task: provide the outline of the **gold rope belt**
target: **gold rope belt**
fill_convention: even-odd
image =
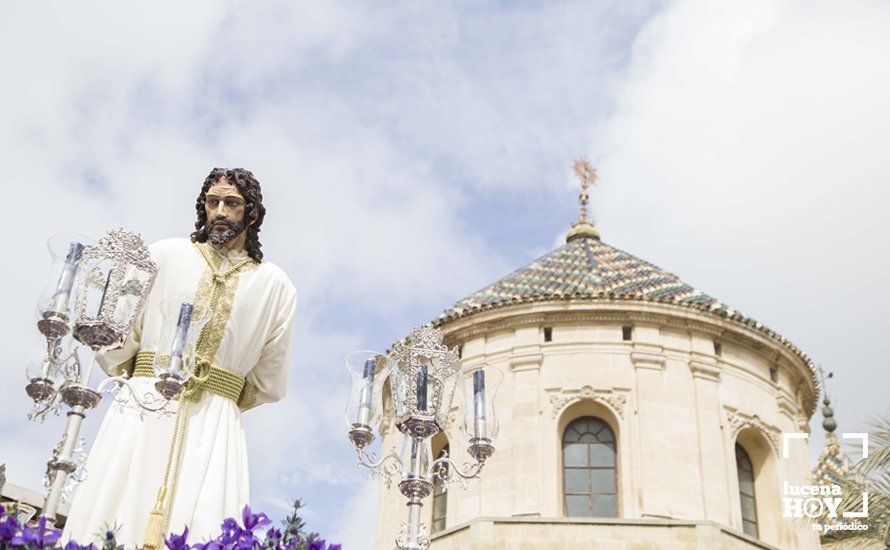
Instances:
[[[234,373],[211,364],[207,361],[199,358],[194,372],[185,385],[185,395],[195,402],[204,390],[229,399],[238,404],[245,386],[245,379]],[[132,376],[156,377],[153,366],[155,351],[143,350],[137,353]]]

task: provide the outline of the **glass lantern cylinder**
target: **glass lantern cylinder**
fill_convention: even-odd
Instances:
[[[405,469],[404,474],[404,479],[408,481],[417,480],[421,480],[428,483],[432,474],[431,465],[433,461],[431,439],[429,438],[423,438],[403,437],[402,445],[400,455],[400,461]]]
[[[350,429],[367,429],[376,432],[381,424],[383,407],[382,403],[383,387],[388,373],[387,368],[388,363],[385,355],[369,350],[363,350],[350,353],[346,357],[346,366],[351,378],[352,384],[345,417],[347,425]]]
[[[26,374],[28,381],[25,390],[34,402],[39,405],[47,402],[54,398],[56,394],[66,379],[65,367],[64,362],[71,344],[70,339],[61,337],[53,340],[41,338],[26,367]]]
[[[69,354],[72,343],[70,338],[60,337],[50,341],[42,337],[26,367],[26,374],[29,380],[40,379],[45,379],[57,385],[65,381],[66,375],[63,362]]]
[[[188,301],[172,298],[168,298],[161,301],[160,309],[162,317],[162,333],[157,352],[155,354],[152,366],[155,375],[161,380],[155,385],[160,393],[169,399],[179,394],[183,386],[194,373],[198,361],[197,348],[198,339],[206,323],[210,320],[209,309],[202,306],[196,306]]]
[[[480,366],[466,370],[462,376],[461,392],[463,396],[463,419],[461,425],[461,432],[469,445],[468,452],[478,460],[484,460],[493,454],[493,446],[498,435],[499,427],[495,404],[497,393],[503,380],[503,374],[498,368],[490,366]]]
[[[48,240],[47,245],[51,259],[51,278],[38,300],[38,328],[45,338],[52,340],[63,336],[70,331],[70,311],[73,304],[74,284],[81,267],[85,247],[95,244],[94,239],[78,234],[64,233],[55,235]]]

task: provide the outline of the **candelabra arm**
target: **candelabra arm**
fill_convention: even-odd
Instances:
[[[429,468],[430,478],[435,477],[448,484],[453,483],[459,483],[462,488],[467,489],[469,480],[476,479],[481,479],[481,471],[485,463],[480,461],[473,463],[464,463],[462,468],[447,455],[433,461]]]
[[[359,461],[359,466],[363,467],[369,470],[369,477],[381,476],[383,479],[387,488],[390,487],[393,477],[397,476],[401,477],[404,470],[401,460],[395,449],[378,460],[373,452],[369,453],[361,448],[357,448],[356,450]]]
[[[64,358],[55,358],[59,355],[64,352],[61,347],[56,347],[53,353],[53,361],[60,365],[67,380],[73,380],[75,381],[80,379],[82,368],[76,349],[72,349]]]
[[[129,385],[129,380],[124,374],[119,376],[111,377],[107,378],[101,382],[98,386],[96,390],[99,393],[103,393],[108,391],[113,391],[114,387],[110,390],[108,388],[111,384],[115,384],[117,388],[123,386],[127,386],[130,391],[133,392],[132,388]]]
[[[28,420],[33,420],[43,422],[48,414],[53,410],[55,410],[57,415],[60,408],[60,401],[54,396],[53,398],[41,404],[35,403],[32,410],[27,415]]]
[[[126,405],[127,396],[122,394],[122,390],[126,389],[130,397],[139,409],[149,412],[156,413],[164,413],[170,401],[162,397],[151,392],[145,392],[141,398],[129,379],[125,375],[107,378],[100,383],[97,389],[97,393],[107,392],[108,394],[119,392],[114,401],[121,406]]]

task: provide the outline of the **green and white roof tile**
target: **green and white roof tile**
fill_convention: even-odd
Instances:
[[[602,242],[592,224],[582,218],[569,232],[566,243],[529,264],[459,301],[432,321],[436,327],[483,312],[520,304],[554,301],[630,301],[663,303],[702,311],[743,324],[778,342],[805,361],[818,390],[819,385],[812,360],[790,341],[757,321],[742,314],[711,296],[685,283],[677,276],[631,254]],[[809,411],[809,415],[815,408],[815,395]]]
[[[582,237],[574,239],[490,285],[459,301],[437,318],[436,323],[442,324],[482,311],[522,303],[557,300],[603,300],[628,299],[685,305],[729,315],[737,315],[712,297],[684,282],[677,276],[621,250],[606,244],[595,238]]]

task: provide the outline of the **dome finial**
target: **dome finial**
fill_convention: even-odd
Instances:
[[[833,372],[828,372],[826,375],[821,365],[817,367],[820,375],[824,395],[822,412],[823,416],[822,426],[829,435],[833,434],[837,427],[837,421],[833,418],[834,412],[831,406],[830,407],[831,401],[827,391],[826,380],[833,377]]]
[[[599,239],[599,233],[594,227],[594,223],[587,220],[587,207],[589,203],[589,197],[588,190],[591,185],[595,184],[597,177],[596,170],[585,157],[581,157],[580,159],[576,160],[573,167],[576,176],[581,183],[582,187],[582,191],[579,197],[581,208],[581,214],[579,220],[573,224],[572,228],[567,235],[567,242],[577,238],[592,238]]]

